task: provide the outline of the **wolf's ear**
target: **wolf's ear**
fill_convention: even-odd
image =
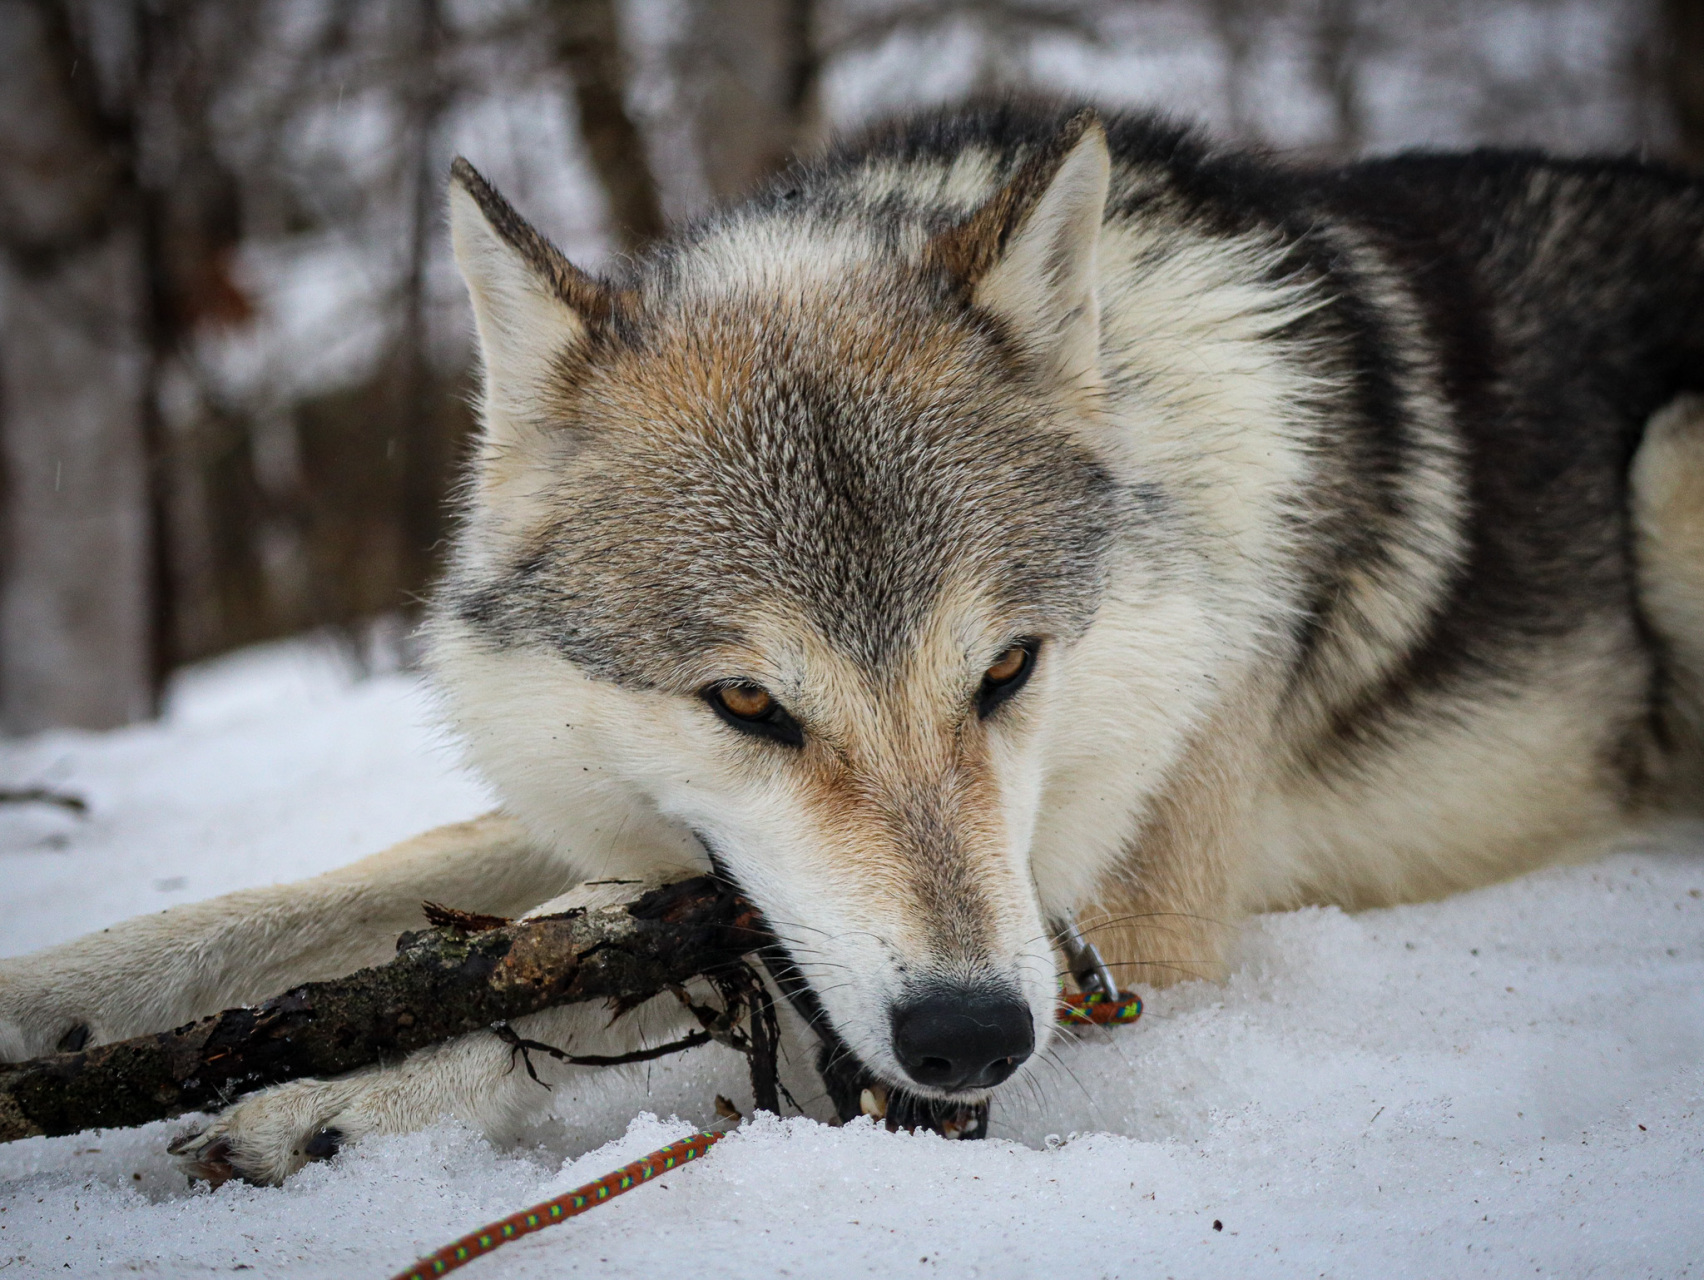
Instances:
[[[927,252],[932,260],[970,286],[974,303],[1000,317],[1038,359],[1053,366],[1071,384],[1089,388],[1098,382],[1099,313],[1096,292],[1095,259],[1109,188],[1110,160],[1105,130],[1092,110],[1074,116],[1051,145],[1027,161],[1007,184],[964,222],[933,239]]]
[[[484,369],[484,409],[488,442],[501,446],[550,419],[550,391],[566,364],[584,356],[607,329],[621,300],[612,288],[575,267],[537,231],[463,158],[457,157],[451,167],[450,216],[453,251],[473,304]]]

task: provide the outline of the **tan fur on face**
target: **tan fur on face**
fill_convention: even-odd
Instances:
[[[977,976],[979,971],[1003,976],[1005,946],[1019,930],[1009,920],[1029,894],[1025,885],[1010,883],[1011,841],[989,742],[995,727],[978,720],[972,705],[976,655],[957,642],[938,620],[901,669],[876,680],[820,647],[811,667],[836,674],[817,683],[824,693],[795,774],[798,799],[824,848],[857,880],[890,904],[883,911],[895,931],[890,941],[913,965]]]
[[[551,467],[536,470],[531,528],[496,523],[476,505],[447,596],[497,636],[567,635],[566,654],[595,676],[687,694],[702,686],[709,650],[737,642],[765,606],[801,614],[845,653],[873,666],[914,639],[948,576],[962,572],[1065,635],[1086,624],[1099,588],[1099,549],[1110,535],[1120,497],[1078,436],[1051,421],[1057,408],[1014,370],[1011,356],[972,315],[889,294],[907,284],[909,267],[889,262],[834,281],[818,280],[809,296],[765,300],[725,298],[712,307],[660,303],[626,345],[609,353],[565,393],[573,403]]]
[[[859,379],[873,388],[908,388],[919,405],[937,401],[973,376],[964,364],[964,330],[943,316],[915,307],[872,308],[868,300],[892,290],[891,275],[867,271],[812,281],[795,296],[763,300],[763,306],[730,307],[658,314],[643,343],[612,352],[576,404],[577,416],[591,418],[590,431],[627,433],[632,442],[654,451],[702,448],[727,427],[729,406],[751,391],[754,375],[797,352],[815,367],[856,371]]]

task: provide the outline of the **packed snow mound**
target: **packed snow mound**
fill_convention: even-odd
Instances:
[[[1232,980],[1149,992],[1144,1020],[1063,1044],[996,1104],[993,1139],[967,1144],[800,1118],[760,1118],[660,1182],[471,1264],[469,1278],[601,1276],[1128,1276],[1704,1276],[1704,844],[1694,832],[1433,904],[1362,913],[1310,910],[1263,917],[1247,926]],[[33,950],[135,913],[242,887],[314,874],[432,825],[478,814],[490,798],[432,730],[426,693],[405,675],[356,679],[334,652],[299,644],[241,655],[182,681],[162,722],[103,735],[55,734],[0,746],[0,786],[48,786],[87,798],[89,816],[38,806],[0,809],[1,955]],[[0,1271],[7,1276],[185,1275],[238,1270],[277,1277],[384,1277],[462,1233],[589,1180],[710,1121],[715,1093],[748,1097],[742,1062],[714,1045],[671,1060],[589,1074],[519,1146],[500,1150],[450,1120],[427,1132],[359,1143],[276,1189],[188,1187],[163,1150],[185,1121],[0,1146]]]

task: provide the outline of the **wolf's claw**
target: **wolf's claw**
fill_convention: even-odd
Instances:
[[[229,1142],[222,1138],[206,1141],[207,1131],[183,1134],[168,1145],[168,1153],[178,1157],[179,1166],[192,1181],[205,1181],[214,1189],[239,1174],[230,1161],[231,1152]]]

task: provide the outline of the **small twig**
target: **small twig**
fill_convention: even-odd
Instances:
[[[742,962],[706,972],[705,977],[725,1002],[722,1011],[696,1004],[679,984],[669,987],[679,1002],[697,1018],[709,1035],[747,1058],[756,1109],[779,1114],[782,1096],[797,1111],[803,1110],[779,1079],[779,1024],[771,994],[754,969]]]
[[[533,1081],[548,1089],[548,1085],[538,1075],[529,1056],[531,1051],[542,1052],[556,1060],[572,1065],[587,1066],[612,1066],[647,1061],[694,1048],[710,1042],[712,1036],[706,1032],[692,1032],[681,1038],[663,1045],[618,1055],[575,1055],[543,1042],[522,1038],[505,1020],[491,1024],[490,1030],[511,1048],[511,1062],[509,1070],[513,1070],[515,1058],[519,1057]]]
[[[0,789],[0,804],[21,804],[38,803],[56,806],[80,816],[86,816],[90,807],[84,798],[76,794],[56,791],[42,787],[15,789]]]
[[[479,933],[507,926],[514,921],[510,918],[469,911],[425,900],[422,904],[422,911],[429,924],[435,927],[454,929],[463,933]]]
[[[779,1078],[779,1025],[772,995],[762,979],[750,965],[743,962],[726,970],[710,972],[707,976],[727,1001],[737,1001],[745,1009],[747,1026],[746,1040],[749,1047],[745,1052],[748,1060],[756,1108],[780,1115],[780,1100],[783,1096],[796,1112],[802,1109]]]
[[[658,1047],[617,1055],[576,1055],[546,1043],[521,1037],[506,1020],[494,1022],[489,1029],[511,1048],[510,1072],[518,1058],[533,1081],[549,1089],[537,1073],[530,1056],[534,1050],[571,1065],[608,1066],[647,1061],[716,1041],[747,1058],[756,1109],[780,1114],[780,1099],[783,1095],[796,1111],[803,1110],[778,1079],[779,1024],[771,995],[754,970],[742,961],[708,970],[704,975],[724,1002],[721,1010],[694,1002],[683,986],[672,982],[667,988],[682,1006],[698,1020],[702,1029]],[[627,1010],[618,1009],[618,1018]]]

